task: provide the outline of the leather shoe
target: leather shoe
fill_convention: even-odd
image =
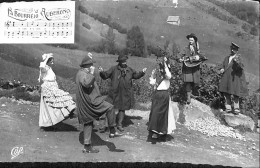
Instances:
[[[91,146],[86,146],[88,147],[83,147],[85,148],[81,151],[84,153],[98,153],[99,151],[99,150],[94,148]]]
[[[226,110],[226,113],[232,113],[232,110]]]
[[[101,127],[103,128],[99,128],[99,130],[101,133],[105,133],[108,129],[107,127]]]
[[[109,134],[109,138],[113,138],[122,136],[124,134],[121,134],[117,132],[113,133],[111,133]]]
[[[121,132],[125,131],[124,130],[122,126],[118,126],[117,129]]]
[[[157,139],[158,137],[158,135],[154,133],[152,136],[153,139]]]
[[[240,111],[241,110],[235,109],[233,112],[234,115],[239,115]]]

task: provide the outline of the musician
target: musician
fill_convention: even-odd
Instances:
[[[207,59],[202,55],[199,49],[199,46],[198,39],[195,34],[192,33],[186,36],[186,37],[189,41],[189,42],[188,46],[186,46],[181,54],[181,58],[178,60],[181,62],[183,62],[182,70],[183,80],[184,81],[187,94],[187,103],[190,104],[191,100],[192,90],[195,91],[195,87],[199,85],[200,83],[200,64]]]
[[[232,112],[236,115],[240,114],[239,101],[239,97],[243,97],[247,95],[248,93],[246,81],[244,71],[244,66],[242,62],[241,56],[238,52],[239,46],[236,44],[232,42],[230,47],[230,51],[231,51],[230,55],[226,57],[225,58],[223,62],[222,67],[220,71],[223,75],[222,76],[219,85],[219,91],[222,92],[225,98],[225,102],[226,112],[228,113],[232,113]],[[232,105],[231,97],[233,94],[234,111],[232,111],[232,110],[231,103]]]

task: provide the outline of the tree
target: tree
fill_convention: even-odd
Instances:
[[[131,55],[142,57],[144,56],[145,46],[144,36],[142,32],[141,32],[139,27],[137,26],[133,26],[132,29],[127,32],[127,38],[126,47],[128,51]]]
[[[109,54],[115,54],[115,33],[113,32],[113,28],[109,27],[107,34],[105,36],[106,40],[105,49]]]

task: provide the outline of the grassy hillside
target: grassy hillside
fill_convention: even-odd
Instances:
[[[200,47],[209,59],[206,63],[213,64],[220,63],[229,52],[229,46],[231,41],[238,43],[241,47],[240,52],[244,58],[247,75],[246,75],[250,85],[250,88],[259,89],[259,43],[257,39],[246,40],[236,37],[234,32],[243,31],[240,25],[244,22],[237,19],[239,23],[237,25],[228,23],[213,16],[208,14],[203,10],[197,8],[192,3],[200,2],[210,7],[215,6],[218,10],[231,17],[232,17],[228,12],[213,4],[207,1],[193,0],[185,0],[179,1],[178,8],[173,8],[162,5],[168,0],[162,0],[157,4],[153,1],[130,1],[108,2],[82,1],[76,5],[83,5],[89,10],[104,16],[110,15],[113,21],[120,23],[124,27],[129,29],[134,25],[138,25],[143,33],[147,44],[163,45],[166,40],[174,41],[182,48],[187,44],[186,35],[192,32],[196,34],[200,41]],[[103,38],[101,33],[106,33],[108,26],[103,24],[87,15],[77,11],[76,14],[76,42],[82,50],[72,50],[44,45],[38,44],[33,45],[29,44],[19,45],[0,45],[0,78],[11,79],[19,79],[29,84],[36,85],[39,71],[38,67],[41,60],[41,54],[51,52],[55,54],[55,61],[54,70],[60,81],[59,84],[68,90],[70,90],[80,63],[82,59],[88,52],[84,51],[88,47],[97,43]],[[155,58],[145,58],[131,57],[129,60],[129,65],[137,70],[142,70],[143,66],[148,68],[149,75],[155,64]],[[105,70],[116,63],[117,56],[111,55],[93,53],[97,62],[97,66],[101,65]],[[166,23],[168,15],[176,15],[180,16],[181,22],[180,26],[171,25]],[[125,35],[119,33],[115,31],[117,45],[125,46]],[[91,26],[90,30],[82,26],[83,23],[87,23]],[[166,38],[161,38],[162,35]],[[146,79],[149,77],[146,74]]]
[[[124,27],[129,29],[133,26],[136,25],[140,26],[141,30],[144,34],[145,39],[147,43],[163,45],[166,40],[174,41],[182,47],[187,44],[186,35],[193,32],[197,35],[200,41],[201,50],[209,57],[209,63],[218,63],[222,61],[225,56],[229,54],[229,46],[232,40],[241,46],[240,52],[245,58],[245,65],[248,72],[259,76],[259,50],[258,37],[249,40],[245,40],[237,37],[235,33],[242,32],[241,26],[244,22],[238,19],[214,4],[207,1],[195,0],[183,0],[179,2],[179,8],[162,7],[165,1],[160,1],[158,6],[154,1],[149,2],[143,1],[122,1],[118,2],[104,1],[81,1],[80,5],[84,5],[87,9],[105,17],[109,15],[111,16],[113,20],[119,23]],[[199,2],[210,7],[214,6],[222,13],[238,21],[238,24],[230,24],[211,15],[193,5],[193,4]],[[167,17],[170,15],[175,15],[180,16],[181,22],[180,27],[172,25],[166,23]],[[162,35],[166,38],[161,38]]]
[[[83,58],[87,53],[86,51],[78,50],[72,50],[44,45],[33,45],[29,44],[21,45],[5,45],[1,44],[0,47],[0,78],[8,80],[20,80],[34,86],[39,84],[37,80],[39,75],[39,65],[42,60],[41,54],[51,52],[54,54],[55,62],[53,69],[58,77],[58,82],[60,86],[66,90],[74,92],[75,80],[75,76],[79,68],[79,64],[80,64]],[[148,67],[147,74],[150,74],[155,65],[155,59],[148,58],[132,57],[128,61],[129,66],[139,71],[146,67]],[[112,66],[117,64],[117,56],[114,55],[100,54],[93,53],[93,57],[96,61],[95,67],[102,66],[105,71]],[[149,77],[146,75],[146,79]]]

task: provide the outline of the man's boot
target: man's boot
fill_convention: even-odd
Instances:
[[[100,151],[98,149],[92,148],[94,147],[90,144],[85,144],[84,146],[83,153],[97,153]]]
[[[118,114],[118,122],[117,127],[119,131],[123,132],[124,130],[122,126],[122,123],[124,119],[125,112],[123,111],[119,111]]]
[[[113,138],[118,137],[124,135],[117,132],[116,131],[115,127],[111,127],[109,128],[110,130],[109,138]]]
[[[191,102],[191,92],[187,92],[187,104],[190,104]]]

